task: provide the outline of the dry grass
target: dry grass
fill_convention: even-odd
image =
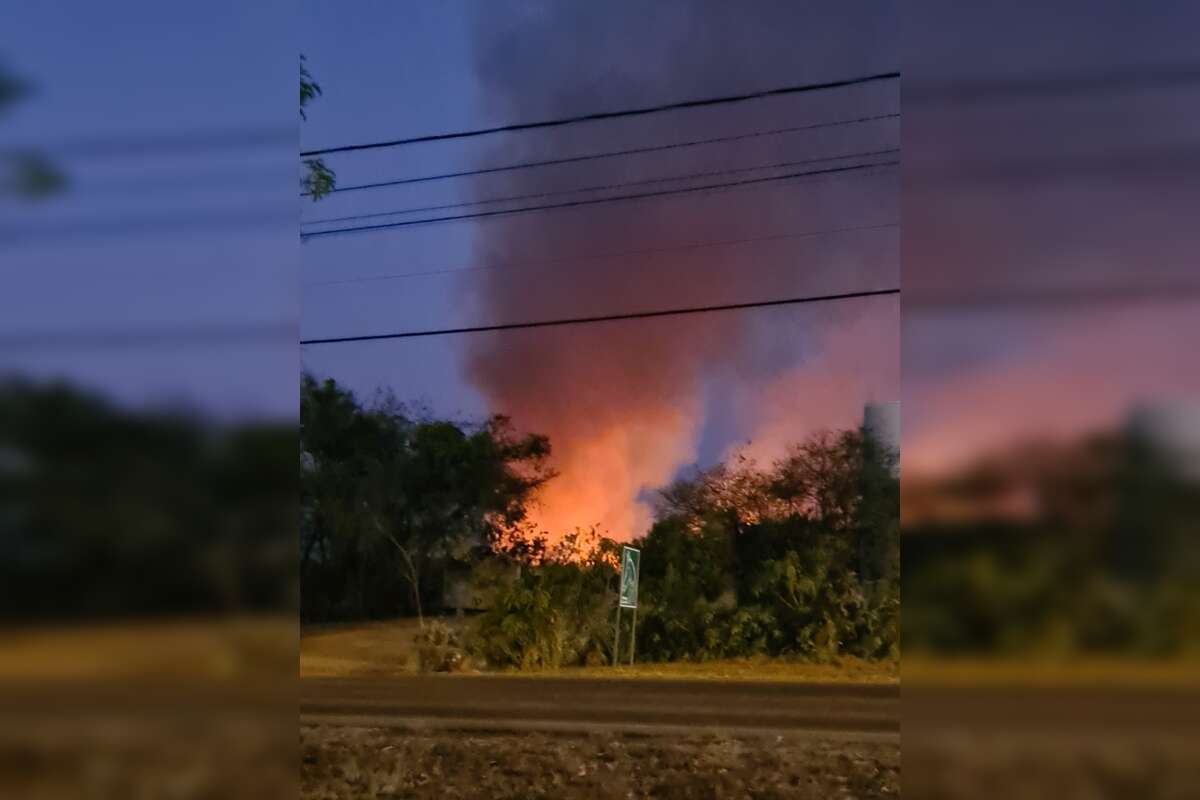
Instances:
[[[302,630],[300,642],[299,673],[301,677],[384,677],[411,674],[417,670],[417,660],[414,644],[414,636],[420,628],[416,618],[376,622],[312,627]]]
[[[166,797],[190,800],[294,796],[296,752],[294,678],[299,626],[292,617],[255,617],[112,622],[100,625],[30,626],[0,630],[0,783],[0,798],[133,798]]]
[[[630,665],[568,668],[551,672],[538,672],[538,676],[572,677],[659,678],[702,680],[744,680],[892,684],[899,682],[899,665],[895,662],[872,662],[859,659],[842,659],[834,663],[820,664],[780,659],[752,658],[705,662],[643,663]],[[419,627],[414,619],[316,627],[303,630],[300,646],[300,677],[385,677],[413,674],[418,666],[412,640]],[[524,673],[506,672],[501,674],[518,676]],[[450,620],[450,624],[463,625],[462,621]]]
[[[39,680],[83,680],[128,678],[207,679],[235,679],[292,674],[297,644],[297,623],[290,617],[259,617],[184,619],[148,622],[135,620],[89,625],[80,624],[0,629],[0,681]]]
[[[646,663],[630,665],[570,668],[549,674],[566,677],[663,678],[690,680],[787,681],[815,683],[848,683],[895,684],[899,682],[899,664],[893,661],[877,662],[848,658],[829,663],[818,663],[762,657],[703,662]]]
[[[1162,686],[1195,687],[1200,685],[1200,662],[1195,659],[1157,660],[1116,657],[1089,656],[1055,659],[1033,657],[1021,659],[1007,658],[948,658],[919,654],[904,656],[902,669],[904,680],[914,685],[961,686],[1074,686],[1113,687]]]

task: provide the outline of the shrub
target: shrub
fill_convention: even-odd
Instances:
[[[518,577],[495,579],[496,570],[477,569],[475,577],[477,589],[488,592],[493,599],[491,608],[480,617],[470,632],[467,649],[490,667],[530,670],[553,669],[568,665],[607,663],[611,657],[613,591],[612,582],[616,571],[602,558],[594,557],[582,562],[552,562],[524,566]]]
[[[469,640],[471,653],[480,656],[488,666],[532,670],[555,668],[563,663],[563,642],[560,633],[560,616],[552,601],[550,592],[543,586],[538,574],[522,576],[499,594],[493,606],[480,617]]]
[[[467,668],[468,662],[458,633],[447,624],[439,620],[431,620],[414,637],[418,658],[418,667],[421,672],[458,672]]]
[[[671,592],[665,600],[655,598],[651,590],[644,594],[641,621],[638,628],[638,651],[646,660],[702,660],[767,655],[791,655],[824,661],[849,654],[866,658],[896,657],[899,646],[899,600],[891,583],[882,584],[866,592],[855,573],[843,570],[831,571],[821,558],[792,551],[762,564],[752,583],[753,591],[740,607],[696,597],[688,599]]]

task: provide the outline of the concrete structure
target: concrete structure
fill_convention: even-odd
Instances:
[[[1149,444],[1166,458],[1174,470],[1183,477],[1200,482],[1200,402],[1161,402],[1139,406],[1132,410],[1126,421],[1126,431],[1131,435]]]
[[[870,437],[880,446],[893,452],[897,456],[893,474],[898,475],[899,470],[900,436],[900,401],[889,401],[891,402],[869,404],[864,407],[863,420],[863,428],[866,435]]]
[[[463,561],[454,561],[446,564],[442,577],[442,605],[444,609],[453,610],[460,615],[466,611],[481,611],[490,608],[494,604],[496,590],[519,579],[521,570],[520,565],[505,563],[493,558],[484,557],[483,561],[475,568]],[[476,569],[485,573],[484,583],[488,588],[477,586],[473,580]]]

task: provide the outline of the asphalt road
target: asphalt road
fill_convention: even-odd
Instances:
[[[777,735],[808,732],[857,738],[895,737],[899,732],[899,686],[884,686],[783,683],[466,676],[425,676],[385,679],[303,679],[300,683],[300,723],[371,726],[430,727],[483,730],[612,731],[655,733],[706,732]]]
[[[903,712],[905,736],[935,732],[954,735],[971,731],[995,734],[1013,734],[1023,737],[1044,734],[1094,738],[1119,737],[1135,739],[1163,735],[1176,738],[1195,738],[1200,732],[1200,687],[1068,686],[1002,686],[986,687],[925,685],[911,683],[905,687]]]

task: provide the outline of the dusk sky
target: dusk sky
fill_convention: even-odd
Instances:
[[[31,86],[28,98],[6,109],[0,124],[0,147],[39,150],[68,176],[67,192],[35,204],[3,197],[0,250],[6,281],[0,296],[0,370],[64,377],[132,406],[186,405],[228,417],[296,415],[296,296],[296,100],[295,5],[278,2],[181,5],[138,1],[104,4],[28,3],[8,13],[0,50],[0,68]],[[199,343],[175,345],[158,333],[197,328]],[[100,334],[133,331],[132,340],[117,348],[102,343]],[[49,334],[71,335],[69,342],[12,343],[11,336],[42,338]],[[252,333],[219,342],[205,332],[248,327]],[[200,140],[201,146],[181,147],[179,139]]]
[[[903,403],[905,475],[952,469],[982,454],[1030,437],[1067,436],[1119,425],[1133,407],[1144,403],[1200,406],[1200,374],[1193,349],[1200,336],[1200,285],[1196,278],[1200,177],[1200,72],[1195,56],[1196,4],[1173,0],[1148,7],[1108,0],[990,6],[941,1],[912,4],[903,15],[904,59]],[[1039,301],[931,305],[945,294],[985,299],[1017,290]]]
[[[1174,1],[1153,15],[1119,2],[1069,4],[1031,16],[953,3],[829,5],[829,11],[767,2],[753,17],[726,3],[493,4],[464,0],[437,4],[294,5],[220,3],[193,10],[135,1],[99,7],[57,2],[22,6],[0,43],[3,68],[35,90],[4,113],[0,145],[41,150],[69,176],[70,191],[36,205],[4,199],[0,254],[8,279],[0,299],[0,367],[38,376],[66,376],[131,405],[185,404],[224,416],[295,416],[298,368],[339,379],[365,398],[381,387],[443,415],[512,414],[521,427],[551,434],[560,454],[600,463],[606,495],[625,497],[620,524],[636,524],[632,498],[694,463],[710,463],[746,440],[764,458],[812,428],[856,424],[864,401],[898,399],[903,365],[905,464],[915,470],[943,466],[1024,434],[1111,425],[1138,401],[1186,400],[1200,394],[1190,343],[1200,336],[1194,293],[1176,292],[1122,306],[931,308],[935,292],[1177,285],[1195,271],[1199,117],[1195,78],[1096,90],[1045,90],[1057,76],[1138,74],[1193,64],[1195,6]],[[297,221],[729,170],[732,178],[782,173],[750,167],[899,147],[900,120],[891,119],[637,156],[335,195],[315,204],[295,197],[296,147],[327,147],[823,81],[902,69],[903,97],[897,81],[716,108],[328,157],[341,185],[895,113],[904,105],[904,194],[895,168],[659,199],[297,241]],[[733,302],[899,285],[901,230],[893,227],[825,235],[823,229],[894,224],[903,218],[904,321],[896,297],[581,328],[310,347],[298,356],[295,337],[325,337]],[[326,91],[299,124],[294,90],[297,48]],[[1041,87],[1030,96],[992,91],[990,82],[1017,79]],[[163,334],[196,329],[200,344],[179,345]],[[205,332],[249,328],[244,334],[208,341]],[[102,336],[125,331],[133,338],[116,348]],[[957,81],[969,90],[949,97],[936,88]],[[40,334],[71,336],[53,347]],[[650,186],[694,186],[699,178]]]
[[[442,415],[506,413],[522,428],[549,434],[561,474],[548,488],[539,522],[555,530],[598,523],[621,538],[637,534],[649,516],[636,501],[690,465],[711,463],[747,440],[757,456],[776,457],[785,443],[818,428],[856,426],[864,403],[898,398],[898,302],[894,296],[807,306],[568,328],[306,347],[302,363],[317,375],[334,377],[365,397],[383,386]],[[898,281],[897,170],[886,168],[723,191],[313,239],[302,244],[302,339],[726,303],[894,287]],[[314,103],[301,135],[305,149],[380,140],[872,75],[898,70],[897,22],[876,3],[819,17],[788,4],[769,4],[770,13],[746,15],[729,6],[682,3],[584,5],[451,3],[358,11],[313,4],[302,31],[303,52],[326,94]],[[883,115],[898,112],[899,82],[887,82],[731,106],[327,157],[341,185]],[[727,170],[736,178],[784,174],[788,169],[747,169],[808,159],[855,156],[814,167],[864,163],[857,154],[899,147],[899,119],[881,120],[646,155],[335,195],[305,209],[305,220]],[[875,230],[779,239],[783,236],[873,225]],[[410,278],[328,283],[408,272],[439,272]],[[703,185],[721,178],[657,183],[649,188]],[[740,239],[765,239],[734,246],[678,247]],[[652,255],[598,256],[645,249],[666,250]],[[461,270],[502,262],[503,269]]]

